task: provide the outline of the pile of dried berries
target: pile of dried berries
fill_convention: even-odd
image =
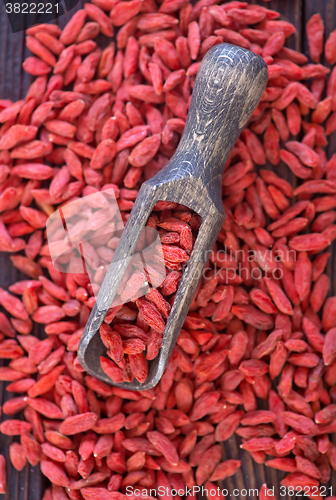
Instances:
[[[223,461],[220,443],[235,433],[242,438],[242,447],[257,462],[289,473],[280,484],[293,488],[325,485],[336,466],[336,448],[328,436],[336,430],[336,297],[328,297],[330,280],[325,272],[329,246],[336,237],[336,155],[326,158],[328,138],[336,129],[336,72],[319,63],[323,52],[329,65],[336,64],[336,30],[324,41],[324,26],[318,13],[306,25],[311,62],[302,54],[283,46],[296,29],[291,24],[278,19],[279,14],[261,6],[233,1],[217,5],[215,0],[199,0],[194,6],[186,0],[165,0],[159,5],[153,0],[93,0],[73,16],[62,32],[56,25],[40,25],[27,30],[26,44],[33,54],[23,64],[25,70],[36,78],[22,101],[0,100],[0,251],[12,252],[11,263],[30,278],[0,290],[0,304],[8,314],[0,312],[0,357],[11,361],[0,369],[0,380],[10,382],[5,389],[17,395],[3,405],[2,434],[20,437],[9,446],[10,462],[18,470],[40,463],[43,474],[52,482],[42,500],[123,500],[127,486],[146,489],[162,486],[178,490],[203,484],[208,488],[239,470],[240,460]],[[127,220],[141,183],[159,171],[174,153],[184,127],[194,81],[202,58],[213,45],[224,42],[235,43],[264,57],[269,69],[269,83],[257,110],[232,151],[223,176],[223,201],[227,216],[163,378],[155,389],[140,393],[112,387],[84,373],[76,357],[79,340],[95,300],[94,288],[84,273],[64,272],[54,269],[44,231],[47,219],[57,208],[98,192],[105,203],[104,191],[113,189],[123,221]],[[157,354],[165,324],[181,275],[182,263],[187,262],[201,220],[186,207],[160,202],[147,223],[159,231],[167,272],[163,285],[108,315],[100,332],[110,355],[102,360],[106,371],[118,378],[144,380],[148,361]],[[117,240],[98,240],[89,247],[93,271],[110,262]],[[267,168],[255,169],[269,161],[273,166],[283,162],[300,181],[296,189]],[[100,33],[111,38],[115,26],[119,28],[115,41],[102,50],[93,39]],[[31,334],[33,321],[45,325],[46,340],[40,340]],[[5,491],[5,459],[0,455],[0,493]],[[268,401],[268,410],[257,410],[257,399]],[[260,492],[262,499],[270,498],[264,484]],[[141,281],[127,285],[133,293]]]

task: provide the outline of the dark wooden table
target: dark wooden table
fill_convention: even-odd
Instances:
[[[5,0],[0,3],[0,98],[6,98],[16,100],[23,98],[32,79],[22,69],[22,63],[29,54],[24,42],[24,33],[12,33],[5,11]],[[327,37],[336,27],[336,0],[273,0],[269,2],[246,0],[252,3],[258,3],[280,12],[283,19],[289,21],[295,25],[297,32],[288,41],[288,47],[301,51],[308,55],[308,49],[305,34],[305,24],[314,13],[320,13],[325,23],[325,32]],[[248,489],[259,488],[265,481],[269,487],[275,486],[275,494],[279,500],[285,499],[279,495],[278,484],[286,473],[278,473],[274,470],[257,464],[252,461],[247,453],[241,453],[238,440],[233,436],[229,441],[225,442],[223,448],[223,460],[242,457],[242,467],[233,478],[225,480],[223,486],[229,490],[229,498],[240,500],[252,500],[258,496]],[[41,500],[47,482],[40,472],[39,467],[32,467],[28,465],[23,471],[19,473],[9,466],[7,472],[7,493],[0,496],[0,500]],[[0,286],[6,288],[15,281],[27,278],[12,266],[8,254],[0,254]],[[328,270],[332,285],[331,293],[336,294],[336,259],[335,248],[333,248]],[[9,464],[8,449],[13,438],[0,435],[0,453],[6,456],[7,464]],[[79,4],[70,12],[65,14],[57,20],[62,28],[73,14],[77,10],[83,5],[84,0],[80,0]],[[15,395],[7,392],[4,384],[0,382],[0,405]],[[336,150],[336,132],[330,138],[330,142],[327,153],[329,158]],[[287,178],[290,182],[295,183],[287,168],[284,173],[277,167],[277,173]],[[333,494],[336,495],[336,474],[334,471],[330,484]],[[42,338],[44,333],[36,327],[34,333]],[[246,494],[242,491],[243,487],[247,489]],[[234,489],[238,489],[238,494],[234,493]],[[2,415],[1,419],[8,418]]]

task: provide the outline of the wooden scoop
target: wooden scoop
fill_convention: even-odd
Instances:
[[[133,390],[147,390],[153,387],[160,381],[181,329],[196,290],[204,268],[223,223],[225,217],[221,195],[223,170],[229,155],[241,131],[247,123],[259,102],[266,87],[268,76],[267,66],[262,58],[250,51],[230,44],[220,44],[210,49],[204,58],[197,74],[186,125],[177,150],[166,166],[157,174],[142,185],[98,295],[79,345],[78,359],[85,370],[102,381]],[[158,355],[153,361],[149,361],[149,370],[147,380],[141,384],[136,379],[131,383],[116,384],[102,371],[99,358],[107,352],[100,338],[99,329],[113,302],[131,257],[135,254],[138,241],[149,216],[158,200],[172,201],[187,206],[202,217],[202,223],[192,252],[183,275],[165,328],[162,346]]]

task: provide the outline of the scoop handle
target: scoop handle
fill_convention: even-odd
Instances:
[[[197,73],[187,120],[182,137],[172,163],[183,171],[187,170],[190,175],[200,178],[207,184],[222,174],[227,159],[241,131],[249,120],[258,104],[266,87],[268,76],[267,65],[261,57],[250,51],[234,45],[222,43],[210,49],[204,58]]]

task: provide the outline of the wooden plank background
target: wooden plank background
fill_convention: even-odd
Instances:
[[[23,33],[12,33],[5,11],[5,0],[0,3],[0,98],[6,98],[16,100],[23,98],[32,78],[22,71],[22,62],[30,53],[25,46]],[[280,12],[281,19],[289,21],[295,25],[297,32],[288,41],[288,47],[301,51],[308,55],[307,46],[304,27],[308,19],[315,13],[320,13],[324,20],[326,36],[336,27],[336,5],[334,0],[272,0],[268,2],[252,0],[246,0],[252,3],[258,3]],[[241,493],[242,488],[258,488],[265,482],[271,487],[275,486],[275,492],[279,500],[286,497],[280,497],[278,488],[280,480],[284,477],[286,473],[278,473],[272,469],[254,463],[249,457],[248,453],[241,453],[238,439],[233,437],[223,445],[223,460],[230,458],[242,458],[242,468],[235,476],[224,481],[222,486],[229,489],[229,497],[239,500],[252,499],[257,497],[252,495]],[[32,467],[28,465],[20,474],[9,466],[7,472],[7,493],[0,496],[0,500],[41,500],[47,482],[40,472],[38,467]],[[0,286],[6,288],[15,281],[27,278],[12,266],[8,254],[0,254]],[[332,293],[336,293],[336,275],[334,271],[336,267],[335,250],[332,248],[332,256],[330,260],[328,271],[332,282]],[[8,449],[10,444],[15,438],[0,436],[0,453],[5,455],[9,465]],[[70,18],[83,4],[85,0],[80,0],[79,4],[71,11],[58,19],[59,26],[63,27]],[[8,393],[5,389],[5,384],[0,383],[0,405],[15,395]],[[294,183],[293,177],[287,168],[277,167],[276,172]],[[332,135],[328,149],[328,157],[336,151],[336,134]],[[331,481],[327,486],[332,487],[332,491],[326,495],[336,494],[336,473],[333,473]],[[34,333],[42,338],[44,333],[36,326]],[[235,488],[241,492],[237,495],[232,492]],[[3,415],[0,419],[9,418]],[[0,367],[4,363],[0,359]]]

